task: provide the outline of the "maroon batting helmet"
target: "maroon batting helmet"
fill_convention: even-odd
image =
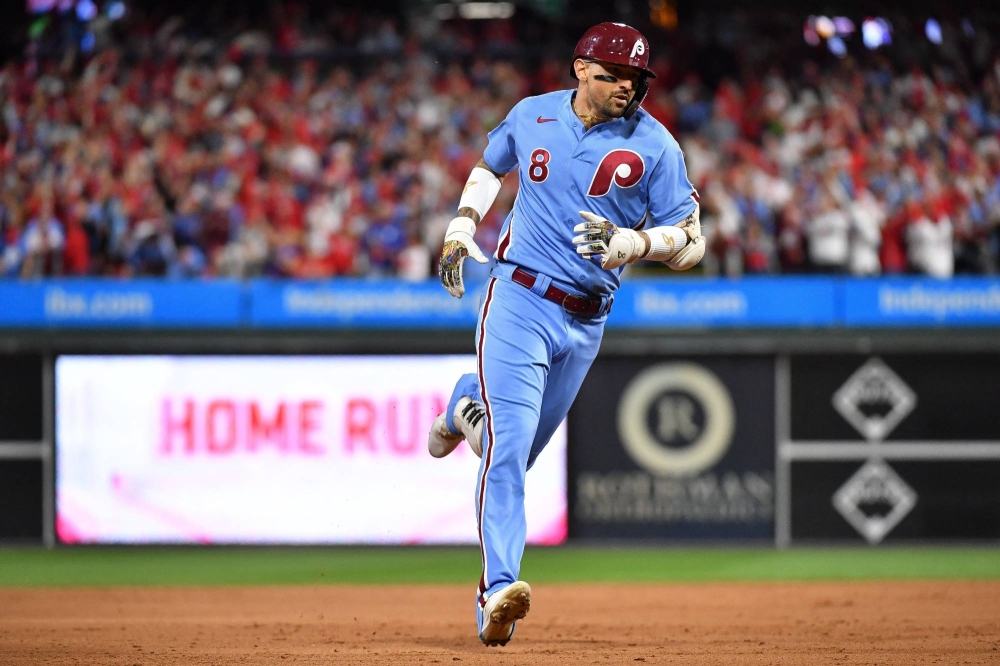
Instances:
[[[641,73],[634,98],[626,108],[624,116],[627,120],[634,114],[648,91],[648,78],[655,78],[655,73],[648,68],[649,56],[649,45],[647,40],[638,30],[621,23],[605,22],[591,27],[579,40],[574,50],[573,59],[596,60],[639,69]],[[575,70],[571,65],[571,75],[576,78]]]
[[[650,78],[655,78],[655,74],[648,68],[649,54],[649,43],[639,31],[627,25],[619,23],[605,22],[592,27],[581,37],[574,51],[574,60],[578,58],[603,61],[624,66],[637,67]]]

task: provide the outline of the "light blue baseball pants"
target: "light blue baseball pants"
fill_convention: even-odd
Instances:
[[[566,416],[598,351],[607,315],[593,316],[572,315],[557,303],[541,298],[550,281],[541,275],[531,290],[511,281],[512,264],[498,264],[484,288],[476,337],[478,373],[463,376],[456,386],[448,412],[449,426],[454,405],[462,395],[484,402],[487,415],[483,436],[483,447],[475,498],[483,568],[477,595],[477,619],[481,630],[484,601],[491,593],[517,581],[526,537],[526,522],[524,504],[525,475]]]

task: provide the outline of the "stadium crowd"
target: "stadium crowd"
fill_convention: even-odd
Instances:
[[[187,35],[175,21],[131,26],[137,35],[126,40],[111,30],[98,34],[91,54],[27,58],[4,63],[0,73],[0,274],[11,277],[55,275],[275,276],[394,275],[416,280],[428,277],[467,176],[485,147],[485,136],[523,96],[572,86],[565,57],[546,56],[529,67],[501,55],[443,59],[439,54],[462,50],[462,28],[436,27],[431,50],[416,27],[404,32],[394,20],[339,20],[309,30],[293,14],[266,31],[245,31],[224,40]],[[957,273],[996,273],[1000,264],[1000,62],[971,77],[950,65],[900,70],[886,57],[870,54],[862,58],[807,60],[791,68],[774,61],[750,74],[735,72],[712,83],[660,56],[652,66],[661,73],[643,107],[675,133],[684,150],[691,179],[699,190],[710,249],[702,266],[709,273],[913,273],[944,277]],[[510,178],[476,237],[486,252],[495,249],[499,229],[517,193]],[[507,23],[497,21],[484,28],[494,53],[517,52],[519,40]],[[332,43],[350,56],[340,60],[317,56]]]

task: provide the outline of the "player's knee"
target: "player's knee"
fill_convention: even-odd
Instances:
[[[506,488],[515,495],[519,494],[523,496],[525,482],[524,473],[521,469],[526,470],[526,467],[512,466],[505,466],[501,467],[491,467],[487,474],[487,482],[495,487],[501,486]]]

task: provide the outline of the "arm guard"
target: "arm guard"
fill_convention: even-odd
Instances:
[[[671,258],[665,262],[669,267],[675,270],[686,270],[696,265],[703,258],[706,248],[705,238],[701,235],[700,218],[700,205],[698,205],[690,216],[673,226],[667,228],[682,230],[688,239],[686,245]]]
[[[481,221],[494,202],[501,188],[501,180],[490,170],[477,166],[472,171],[464,189],[459,205],[459,210],[470,208],[478,214]]]

